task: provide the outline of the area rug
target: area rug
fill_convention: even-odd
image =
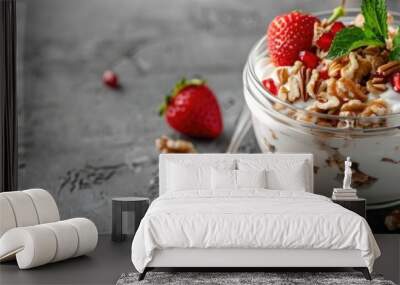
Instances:
[[[367,284],[370,285],[396,285],[392,281],[384,280],[382,276],[377,275],[373,275],[373,281],[366,280],[361,273],[357,272],[148,272],[144,280],[138,282],[138,273],[126,273],[121,276],[115,285],[137,285],[156,284],[160,285],[167,284],[174,285],[197,284],[230,285],[262,284],[271,285],[296,285],[300,284],[349,285]]]

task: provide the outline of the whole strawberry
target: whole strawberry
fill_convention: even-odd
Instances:
[[[207,138],[212,139],[218,137],[221,133],[223,129],[223,125],[220,107],[214,94],[205,83],[205,80],[195,79],[187,80],[182,78],[175,86],[170,95],[167,96],[165,101],[160,108],[160,115],[165,115],[166,122],[174,129],[186,135],[197,138]]]
[[[284,15],[278,16],[270,23],[267,33],[268,39],[268,49],[272,62],[277,66],[290,66],[299,58],[299,52],[310,49],[312,45],[314,30],[314,23],[319,20],[315,17],[311,15],[302,13],[297,11],[292,12]]]

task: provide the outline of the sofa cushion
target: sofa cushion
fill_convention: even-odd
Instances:
[[[6,232],[11,229],[17,227],[16,221],[15,218],[12,207],[8,199],[0,193],[0,237]]]
[[[14,191],[10,192],[6,192],[0,193],[0,195],[7,199],[13,211],[15,221],[17,227],[26,226],[30,226],[34,225],[39,224],[39,221],[35,206],[30,196],[22,191]]]

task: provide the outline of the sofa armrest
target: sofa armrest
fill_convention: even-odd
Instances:
[[[72,219],[39,225],[24,227],[19,227],[8,230],[0,239],[0,261],[10,260],[15,257],[20,269],[26,269],[86,254],[95,249],[98,239],[98,234],[96,226],[90,220],[83,218],[76,218]]]

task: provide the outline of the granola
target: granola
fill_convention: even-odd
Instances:
[[[160,153],[196,153],[196,150],[194,146],[191,142],[184,140],[174,140],[164,135],[155,140],[155,144]]]
[[[278,92],[275,96],[282,101],[302,110],[291,112],[292,117],[298,120],[317,124],[323,126],[328,126],[341,128],[358,127],[365,128],[386,126],[387,121],[383,119],[376,120],[372,118],[388,115],[392,113],[400,113],[400,94],[394,85],[392,77],[400,72],[400,60],[394,60],[389,56],[393,45],[393,40],[400,32],[389,25],[388,38],[385,45],[377,46],[373,45],[362,46],[353,50],[347,54],[333,59],[328,57],[328,51],[319,42],[327,33],[331,33],[336,22],[332,23],[324,19],[315,22],[311,50],[307,51],[309,58],[303,57],[299,54],[299,59],[294,61],[293,65],[279,66],[269,63],[270,72],[265,74],[276,83]],[[314,113],[340,116],[341,117],[352,117],[348,120],[342,118],[327,120],[319,117]],[[365,22],[361,14],[354,20],[353,25],[362,27]],[[287,112],[287,108],[282,103],[275,103],[274,110]],[[387,23],[391,25],[392,18],[389,14]]]

